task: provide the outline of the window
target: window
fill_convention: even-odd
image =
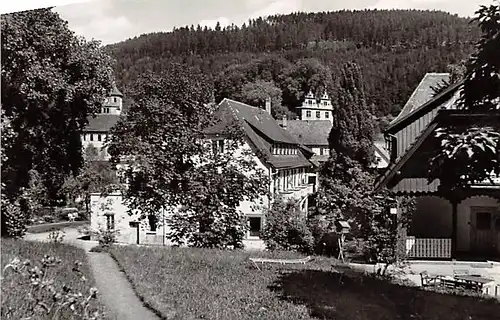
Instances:
[[[325,112],[325,118],[328,119],[329,119],[329,112],[327,112],[329,111]]]
[[[325,105],[323,106],[325,106],[329,105],[328,104],[327,100],[326,102],[325,100],[323,104]]]
[[[311,105],[312,105],[313,101],[312,100],[308,100],[308,104]]]
[[[311,111],[307,110],[309,111],[306,111],[306,117],[309,118],[311,117]]]
[[[97,134],[97,137],[98,141],[101,141],[101,134]]]
[[[82,138],[84,142],[85,140],[86,142],[86,134],[84,134]]]
[[[250,217],[249,219],[248,217],[249,229],[250,229],[249,232],[251,237],[259,237],[261,228],[261,218],[259,217]]]
[[[491,213],[489,212],[477,212],[476,215],[476,228],[479,230],[487,230],[491,229]]]
[[[117,98],[115,97],[113,97],[113,102],[116,103],[117,102]]]
[[[93,134],[89,134],[89,140],[92,141],[93,141]]]
[[[224,140],[212,140],[212,149],[214,154],[221,153],[225,152],[224,151]]]
[[[329,155],[329,149],[328,148],[324,148],[323,151],[324,155]]]
[[[107,215],[106,218],[107,226],[107,230],[114,230],[115,226],[115,224],[114,215],[110,214],[111,215]]]
[[[320,111],[317,111],[316,114],[316,118],[319,118],[317,119],[321,118],[321,114]]]
[[[157,219],[156,215],[150,215],[148,216],[150,231],[152,232],[156,232],[157,228]]]

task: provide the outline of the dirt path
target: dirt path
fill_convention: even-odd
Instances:
[[[88,252],[91,248],[97,245],[97,242],[78,240],[78,233],[76,229],[64,229],[65,235],[63,242],[76,246],[85,250],[88,256],[90,265],[95,279],[101,302],[105,305],[109,313],[108,319],[131,320],[155,320],[159,319],[152,311],[145,307],[136,295],[123,272],[120,271],[115,261],[106,253],[102,253]],[[47,241],[48,233],[41,233],[37,234],[27,234],[24,239],[32,241]]]

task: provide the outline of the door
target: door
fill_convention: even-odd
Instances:
[[[500,229],[500,218],[497,211],[497,207],[471,207],[471,228],[470,232],[471,240],[471,251],[477,254],[486,255],[496,254],[498,251],[499,243],[498,245]]]

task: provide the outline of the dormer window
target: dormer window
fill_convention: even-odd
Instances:
[[[214,154],[223,153],[224,153],[224,140],[222,139],[220,140],[212,140],[212,150]]]

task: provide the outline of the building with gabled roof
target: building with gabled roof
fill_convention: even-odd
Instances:
[[[268,172],[270,180],[269,189],[272,199],[265,197],[257,202],[268,206],[277,195],[287,199],[294,198],[300,200],[301,209],[306,213],[308,209],[308,196],[314,192],[314,186],[307,181],[307,173],[313,168],[313,164],[308,160],[300,143],[288,132],[278,125],[270,113],[270,104],[268,100],[266,110],[229,99],[224,99],[219,105],[213,116],[218,120],[216,124],[205,130],[205,134],[211,140],[215,148],[223,150],[225,129],[235,124],[241,127],[245,135],[245,144],[242,148],[249,148],[253,153],[258,167]],[[255,203],[243,202],[240,206],[240,210],[247,216],[250,228],[248,236],[249,239],[258,239],[259,232],[265,222],[262,210],[255,206]]]
[[[456,124],[472,125],[486,121],[492,124],[500,123],[500,112],[493,111],[488,113],[465,111],[457,108],[463,82],[451,85],[446,89],[433,97],[421,99],[422,104],[405,110],[391,123],[384,133],[390,153],[390,165],[377,182],[375,191],[386,188],[395,195],[410,195],[416,197],[417,205],[406,241],[408,257],[425,258],[445,258],[456,257],[462,254],[484,257],[491,256],[500,256],[500,179],[494,176],[492,181],[487,181],[470,186],[469,190],[461,194],[450,194],[442,191],[439,187],[439,179],[428,181],[428,167],[431,158],[441,146],[434,136],[436,129],[451,123]],[[422,88],[422,82],[417,89],[421,92],[432,90]],[[432,86],[429,82],[425,86]]]
[[[101,112],[94,116],[90,116],[88,119],[88,124],[81,136],[82,147],[84,151],[90,144],[100,152],[102,158],[106,160],[110,159],[105,146],[106,139],[108,138],[111,128],[116,125],[119,120],[123,110],[123,94],[118,90],[117,86],[113,82],[109,95],[105,100],[101,108]]]

